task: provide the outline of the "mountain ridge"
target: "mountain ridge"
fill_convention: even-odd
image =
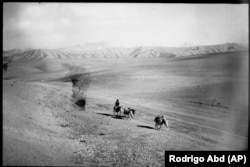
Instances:
[[[127,48],[125,47],[113,47],[109,45],[104,42],[98,43],[87,43],[83,45],[75,45],[67,47],[62,48],[50,49],[28,49],[22,50],[18,49],[14,49],[6,51],[3,51],[3,56],[4,60],[8,59],[12,59],[13,61],[18,60],[46,59],[60,59],[67,58],[71,59],[96,58],[152,58],[159,57],[164,58],[182,57],[200,55],[204,55],[225,52],[229,52],[246,51],[248,50],[248,46],[236,43],[229,43],[214,45],[209,45],[186,47],[166,47],[158,46],[160,47],[143,46]]]

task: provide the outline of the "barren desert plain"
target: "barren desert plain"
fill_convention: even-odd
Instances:
[[[91,166],[164,166],[164,150],[248,150],[248,93],[249,77],[248,51],[236,51],[220,52],[215,50],[206,54],[200,54],[194,51],[202,48],[195,48],[184,55],[160,53],[160,56],[154,56],[158,50],[137,48],[126,51],[115,51],[114,55],[108,56],[112,52],[106,51],[106,56],[99,57],[101,50],[83,58],[79,53],[69,57],[70,53],[65,51],[37,50],[26,51],[18,53],[8,65],[7,71],[3,71],[3,165],[34,165]],[[87,77],[88,83],[82,85],[86,99],[85,110],[75,104],[76,99],[72,97],[72,86],[71,77],[76,74]],[[130,119],[113,116],[113,107],[116,99],[120,99],[120,105],[124,107],[130,107],[136,110],[134,117]],[[154,117],[163,113],[169,122],[169,127],[164,127],[159,130],[155,129]],[[119,52],[124,53],[119,57]],[[9,55],[3,58],[8,59]],[[130,52],[130,56],[126,57]]]

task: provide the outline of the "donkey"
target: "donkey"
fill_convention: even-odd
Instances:
[[[123,113],[126,117],[127,115],[127,118],[131,118],[129,119],[133,118],[133,117],[135,110],[134,111],[129,108],[127,109],[124,108]]]
[[[155,124],[155,128],[158,130],[162,128],[160,127],[164,124],[167,128],[168,126],[168,122],[164,116],[162,114],[161,116],[159,115],[157,116],[156,116],[154,120]]]
[[[122,113],[121,109],[123,108],[120,106],[114,106],[113,109],[113,115],[116,115],[114,114],[119,115],[117,114],[121,115]]]

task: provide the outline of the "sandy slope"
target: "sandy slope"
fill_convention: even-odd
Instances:
[[[164,150],[241,150],[247,148],[248,116],[248,53],[231,53],[199,58],[170,60],[164,59],[124,59],[120,60],[114,59],[90,59],[82,61],[64,60],[51,61],[47,60],[19,61],[11,63],[8,71],[3,74],[3,165],[42,165],[121,166],[164,166]],[[71,85],[67,80],[73,67],[80,67],[83,71],[91,74],[91,83],[87,90],[87,104],[85,112],[76,106],[72,98]],[[122,106],[136,108],[136,116],[131,120],[112,117],[112,108],[117,97],[121,102]],[[157,114],[165,114],[169,120],[170,127],[159,131],[155,130],[153,119]]]
[[[19,81],[4,81],[3,94],[4,98],[3,102],[4,114],[3,112],[4,152],[3,164],[8,165],[63,165],[67,162],[63,156],[57,154],[58,151],[62,149],[69,149],[72,147],[67,148],[65,144],[67,141],[65,129],[58,125],[63,123],[64,119],[57,119],[57,112],[53,110],[55,104],[49,100],[55,90],[52,90],[48,87],[39,85],[32,83],[27,83]],[[58,159],[56,163],[54,157]],[[61,97],[60,100],[66,100]]]
[[[4,125],[3,129],[4,143],[3,165],[81,165],[100,164],[108,166],[115,165],[128,165],[132,166],[139,165],[151,165],[161,166],[163,163],[163,157],[164,149],[185,149],[191,147],[191,139],[184,137],[185,141],[176,134],[168,133],[168,129],[160,133],[152,129],[153,123],[146,124],[137,119],[131,120],[126,120],[115,119],[111,117],[112,113],[110,109],[113,101],[109,100],[104,97],[96,97],[93,99],[90,94],[89,103],[85,112],[81,111],[75,106],[71,105],[70,96],[67,90],[60,89],[46,84],[28,83],[17,81],[4,81],[4,102],[3,100],[4,111],[3,115]],[[195,146],[191,149],[200,149]],[[165,148],[161,147],[165,145]]]

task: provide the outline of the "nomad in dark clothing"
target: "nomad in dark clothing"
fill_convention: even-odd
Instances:
[[[119,106],[119,99],[117,99],[115,103],[115,106]]]

